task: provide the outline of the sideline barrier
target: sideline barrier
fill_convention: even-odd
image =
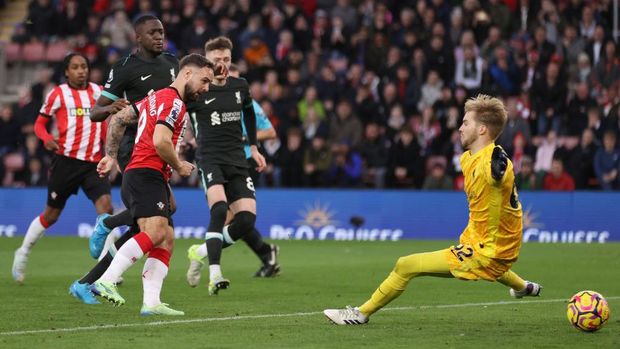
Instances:
[[[277,239],[397,241],[403,239],[441,239],[456,240],[467,223],[467,204],[465,194],[461,192],[383,191],[365,190],[280,190],[259,188],[257,193],[258,203],[257,227],[266,238]],[[594,192],[553,193],[549,192],[521,192],[519,197],[524,209],[524,229],[523,238],[525,242],[562,243],[603,243],[611,241],[620,241],[620,193]],[[24,235],[33,218],[42,212],[48,191],[44,188],[11,189],[0,189],[0,237]],[[178,189],[174,190],[179,210],[174,214],[175,232],[178,238],[203,238],[209,218],[208,208],[202,189]],[[90,201],[81,193],[71,197],[59,221],[45,233],[50,236],[76,236],[87,237],[91,234],[96,214]],[[121,208],[119,191],[116,187],[113,191],[114,207]]]

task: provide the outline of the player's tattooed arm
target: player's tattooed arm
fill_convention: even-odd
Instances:
[[[132,105],[130,105],[113,115],[107,131],[105,152],[109,156],[115,158],[117,157],[118,151],[122,137],[127,126],[136,124],[138,120],[136,111]]]

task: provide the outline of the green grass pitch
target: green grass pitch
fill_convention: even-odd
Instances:
[[[68,295],[68,286],[95,263],[88,257],[87,240],[77,238],[43,237],[31,254],[25,285],[14,285],[10,272],[14,249],[21,243],[21,238],[2,238],[0,245],[0,348],[163,348],[501,348],[620,348],[620,245],[616,243],[604,244],[525,244],[513,270],[528,279],[540,282],[544,287],[541,298],[512,299],[503,285],[483,281],[473,282],[428,277],[415,279],[401,297],[372,317],[368,325],[343,328],[327,322],[321,312],[324,308],[357,305],[366,300],[391,269],[398,256],[448,247],[451,241],[354,242],[312,241],[280,241],[283,273],[275,279],[258,279],[251,277],[260,264],[243,243],[224,251],[222,264],[225,276],[231,279],[231,288],[209,298],[205,285],[192,289],[185,282],[186,248],[197,240],[178,240],[168,276],[164,285],[162,300],[187,313],[184,317],[139,317],[142,295],[140,276],[143,262],[139,262],[127,272],[120,291],[128,303],[119,309],[107,303],[95,306],[83,305]],[[565,300],[582,289],[597,290],[607,297],[611,310],[610,322],[597,333],[580,333],[567,322]]]

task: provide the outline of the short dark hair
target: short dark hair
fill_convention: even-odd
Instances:
[[[232,51],[233,45],[230,39],[226,37],[222,36],[217,37],[206,42],[205,47],[205,51],[207,52],[215,50],[223,50],[228,49]]]
[[[180,70],[187,66],[194,66],[200,68],[209,67],[207,68],[213,69],[215,65],[204,56],[196,53],[191,54],[187,55],[180,60],[179,65]]]
[[[150,15],[146,14],[148,15],[143,15],[139,17],[134,21],[133,26],[134,30],[137,30],[138,27],[147,22],[152,20],[156,20],[159,21],[159,18],[155,17],[157,16]]]
[[[62,65],[62,71],[64,72],[68,69],[72,58],[76,56],[83,57],[86,62],[88,68],[90,71],[90,64],[89,60],[84,54],[77,52],[71,52],[64,57]]]

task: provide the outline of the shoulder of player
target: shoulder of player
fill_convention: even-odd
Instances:
[[[234,88],[243,87],[247,88],[250,86],[249,85],[246,79],[241,77],[237,78],[232,76],[228,78],[227,84],[229,88]]]
[[[118,70],[120,69],[127,68],[140,63],[136,56],[134,54],[130,54],[128,55],[123,57],[118,60],[112,65],[112,69]]]
[[[161,55],[162,58],[174,64],[174,65],[178,65],[179,61],[177,57],[173,54],[169,52],[163,52]]]

